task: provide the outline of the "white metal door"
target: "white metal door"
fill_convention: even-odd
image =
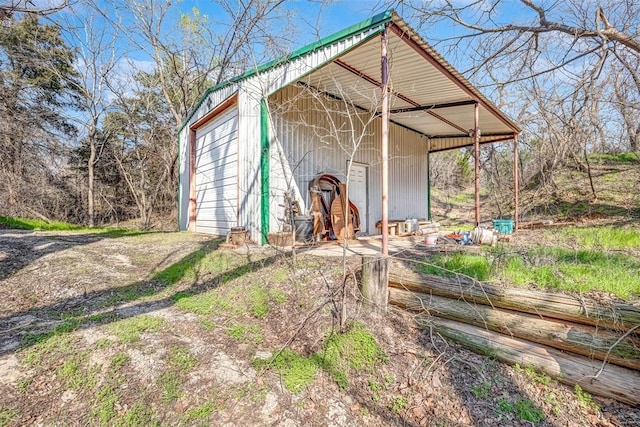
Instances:
[[[368,220],[367,175],[367,166],[363,164],[359,164],[353,163],[351,169],[348,186],[348,195],[351,202],[355,204],[359,211],[361,227],[360,228],[360,232],[364,234],[369,234],[368,225],[369,221]]]
[[[238,120],[237,107],[233,106],[196,131],[196,231],[218,235],[226,235],[230,228],[237,225],[238,185],[237,175],[238,151],[237,137],[238,133]]]

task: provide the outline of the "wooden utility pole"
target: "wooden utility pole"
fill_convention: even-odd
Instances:
[[[480,142],[479,115],[479,103],[474,103],[474,127],[473,131],[474,145],[474,178],[475,200],[475,225],[479,227],[480,219],[480,191],[479,168]]]

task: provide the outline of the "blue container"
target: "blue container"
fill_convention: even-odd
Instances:
[[[502,234],[512,234],[513,232],[514,225],[514,221],[510,219],[494,219],[493,221],[493,225],[494,231],[495,231]]]

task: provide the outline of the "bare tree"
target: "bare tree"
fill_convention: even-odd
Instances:
[[[81,94],[82,115],[73,117],[83,131],[82,141],[88,146],[89,155],[86,160],[87,174],[87,221],[90,228],[95,226],[95,166],[101,153],[104,139],[99,132],[100,122],[112,105],[112,95],[108,87],[109,81],[116,78],[115,69],[118,62],[118,53],[115,35],[109,32],[109,28],[101,20],[100,16],[90,10],[88,14],[74,10],[73,14],[66,15],[64,28],[71,44],[76,46],[79,64],[77,68],[80,75],[80,83],[77,89]]]
[[[599,56],[617,49],[640,54],[639,24],[637,19],[640,7],[634,0],[615,0],[608,3],[606,9],[593,2],[586,2],[575,0],[547,3],[530,0],[521,0],[516,4],[505,0],[464,2],[460,3],[446,0],[442,2],[415,3],[403,2],[420,14],[418,18],[423,25],[449,21],[461,28],[462,32],[459,36],[440,42],[450,48],[449,53],[454,54],[453,45],[460,40],[469,40],[468,48],[462,49],[462,54],[471,58],[474,65],[467,71],[474,75],[498,63],[504,66],[510,63],[504,76],[511,75],[511,79],[505,79],[503,83],[516,80],[527,79],[562,68],[579,61],[587,61],[593,57],[597,58],[591,63],[597,67]],[[511,12],[506,19],[504,11],[508,8]]]
[[[43,16],[50,15],[65,9],[70,5],[69,0],[62,0],[47,2],[43,2],[31,0],[9,0],[8,4],[4,5],[0,5],[0,20],[1,20],[13,17],[15,14],[26,13]]]
[[[114,105],[114,110],[107,115],[104,125],[105,141],[109,146],[109,155],[115,163],[129,196],[126,200],[135,205],[141,228],[148,230],[151,226],[152,215],[157,209],[165,214],[175,211],[174,194],[175,189],[170,179],[173,165],[171,146],[175,145],[175,140],[173,135],[174,127],[162,96],[155,88],[155,74],[139,73],[134,93],[129,95],[120,94]]]
[[[462,2],[447,0],[421,2],[409,0],[396,2],[398,8],[415,13],[419,28],[435,28],[443,23],[453,29],[441,37],[438,31],[425,32],[430,42],[438,47],[471,81],[496,99],[499,106],[508,110],[524,126],[520,154],[530,160],[523,165],[524,183],[555,187],[554,172],[558,166],[572,164],[588,174],[593,199],[598,196],[592,182],[588,153],[595,151],[612,151],[637,150],[636,140],[640,126],[637,115],[640,98],[638,67],[640,60],[640,4],[632,0],[613,0],[604,4],[574,0],[551,2],[536,0],[507,1],[503,0]],[[485,171],[495,184],[509,178],[509,174],[499,174],[497,153],[491,153]]]

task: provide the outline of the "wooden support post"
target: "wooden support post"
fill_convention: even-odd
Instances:
[[[431,192],[430,171],[430,151],[427,151],[427,220],[430,221],[432,220],[431,207]],[[430,148],[429,146],[428,149]]]
[[[378,255],[376,256],[362,256],[362,274],[361,289],[365,304],[371,308],[375,312],[381,314],[386,313],[388,301],[389,258]]]
[[[480,219],[480,180],[479,176],[480,170],[479,166],[480,162],[479,155],[480,157],[480,140],[479,117],[479,105],[477,102],[474,106],[474,127],[473,131],[474,147],[474,180],[475,202],[475,225],[479,227]]]
[[[513,155],[514,167],[514,223],[514,232],[518,231],[519,225],[519,163],[518,140],[518,134],[514,134],[514,151]]]

